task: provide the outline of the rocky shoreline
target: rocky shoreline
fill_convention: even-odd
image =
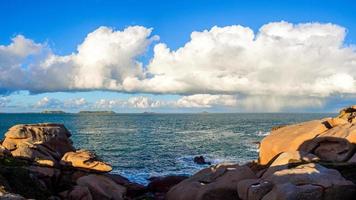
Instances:
[[[62,124],[41,124],[17,125],[10,128],[1,143],[0,148],[0,199],[68,199],[91,200],[102,199],[125,200],[163,199],[172,200],[231,200],[240,199],[244,200],[303,199],[321,200],[338,199],[356,199],[356,106],[351,106],[340,111],[339,115],[334,118],[319,119],[298,124],[282,126],[273,128],[270,135],[266,136],[260,143],[259,159],[242,165],[224,163],[208,167],[190,177],[174,176],[151,178],[148,187],[130,181],[123,176],[108,173],[113,169],[109,164],[101,160],[92,152],[88,150],[79,150],[74,147],[70,139],[71,134]],[[194,162],[201,163],[205,162],[203,158],[198,157]]]

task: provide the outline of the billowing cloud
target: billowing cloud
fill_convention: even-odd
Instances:
[[[83,98],[71,99],[65,100],[61,100],[54,98],[45,97],[36,102],[36,104],[32,107],[40,109],[79,109],[88,107],[90,104]]]
[[[140,109],[151,108],[158,108],[162,107],[169,106],[170,102],[168,102],[157,100],[144,96],[134,96],[136,97],[131,97],[126,100],[122,99],[116,99],[112,100],[106,99],[101,99],[94,104],[94,108],[103,109],[125,108],[136,108]]]
[[[213,28],[199,32],[192,32],[190,41],[180,48],[172,51],[165,42],[154,45],[154,54],[147,66],[143,65],[140,58],[147,50],[152,42],[158,40],[158,36],[151,36],[152,29],[139,26],[131,26],[121,31],[106,27],[101,27],[87,35],[85,39],[72,54],[63,56],[56,55],[46,44],[39,44],[20,35],[13,38],[12,44],[0,46],[0,91],[27,90],[31,92],[106,90],[125,92],[156,93],[190,95],[175,102],[168,102],[178,107],[208,107],[216,105],[254,107],[268,103],[271,110],[278,110],[290,107],[322,106],[325,99],[335,96],[356,95],[356,51],[354,46],[345,44],[346,29],[338,25],[314,23],[294,24],[283,22],[265,24],[256,33],[250,28],[237,25]],[[153,101],[139,96],[126,102],[97,102],[97,106],[106,105],[122,105],[140,108],[167,106],[167,102]]]
[[[165,43],[157,44],[154,49],[154,57],[148,67],[148,72],[155,75],[152,79],[141,81],[143,90],[160,92],[185,93],[240,93],[250,95],[308,96],[326,96],[343,93],[345,94],[356,93],[356,54],[355,49],[344,45],[345,29],[337,25],[313,23],[295,25],[284,22],[267,24],[260,28],[256,35],[250,28],[239,26],[216,27],[202,32],[192,32],[191,40],[182,47],[174,51],[170,50]]]
[[[134,77],[142,80],[144,74],[142,63],[136,59],[145,52],[148,45],[153,41],[158,39],[158,36],[149,37],[152,30],[141,26],[129,27],[122,31],[116,31],[107,27],[101,27],[87,35],[83,43],[79,45],[76,52],[66,56],[60,56],[56,55],[50,51],[49,47],[43,44],[37,44],[31,40],[27,39],[22,36],[15,37],[10,45],[6,46],[0,46],[0,89],[15,90],[28,90],[32,92],[47,92],[60,91],[83,90],[107,90],[124,91],[122,84],[126,78]],[[34,56],[33,62],[27,63],[30,58],[29,56]]]
[[[137,96],[124,99],[101,99],[95,102],[88,102],[83,98],[64,100],[60,100],[58,99],[45,97],[38,101],[35,106],[36,108],[59,109],[82,109],[105,110],[136,109],[156,109],[163,108],[168,109],[191,108],[237,108],[244,111],[258,111],[271,112],[283,110],[287,108],[294,109],[309,107],[314,107],[319,108],[323,106],[325,102],[319,98],[302,98],[292,99],[288,97],[274,97],[270,96],[258,97],[253,97],[249,96],[243,97],[239,97],[235,95],[222,95],[200,94],[194,95],[182,96],[174,100],[159,100],[146,96]]]
[[[41,44],[37,44],[31,40],[27,39],[21,35],[12,38],[12,43],[6,46],[4,45],[0,45],[0,91],[11,91],[25,89],[25,85],[28,84],[26,80],[28,75],[26,72],[25,65],[27,59],[34,55],[38,54],[44,48]]]
[[[5,97],[0,97],[0,107],[4,107],[8,105],[7,104],[11,101],[7,98]]]
[[[238,105],[238,102],[236,97],[231,95],[220,95],[200,94],[195,94],[197,95],[183,96],[182,98],[178,99],[176,103],[174,104],[178,107],[193,108],[207,108],[215,106],[229,106],[233,107]]]

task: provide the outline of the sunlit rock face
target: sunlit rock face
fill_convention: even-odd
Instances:
[[[60,163],[63,165],[73,167],[85,169],[102,172],[108,172],[112,170],[112,167],[108,164],[98,160],[95,154],[89,151],[85,150],[80,150],[76,152],[67,152],[62,158]]]
[[[343,109],[337,117],[311,121],[293,125],[286,126],[272,130],[271,134],[261,141],[259,159],[260,164],[266,164],[279,154],[283,152],[296,150],[316,154],[322,161],[347,161],[353,156],[356,142],[356,106],[351,106],[351,107]]]
[[[66,152],[75,151],[75,149],[72,145],[72,142],[69,138],[71,135],[69,131],[63,125],[59,124],[31,124],[29,125],[18,125],[11,127],[5,135],[5,138],[2,144],[6,149],[10,150],[12,156],[21,158],[26,159],[37,162],[40,164],[50,165],[51,166],[58,165],[58,162]]]

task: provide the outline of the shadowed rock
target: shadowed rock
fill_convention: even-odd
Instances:
[[[255,174],[247,167],[243,166],[228,164],[221,164],[204,169],[198,172],[198,173],[174,186],[167,194],[167,200],[218,200],[216,199],[233,200],[238,199],[237,186],[238,182],[242,180],[247,179],[256,178]]]
[[[87,187],[89,190],[93,199],[110,200],[124,200],[124,197],[126,193],[126,188],[113,182],[110,178],[100,175],[91,174],[91,175],[80,177],[77,181],[78,186]]]
[[[197,156],[196,157],[195,156],[193,160],[196,164],[205,165],[203,164],[211,165],[211,162],[206,162],[204,157],[202,156]]]

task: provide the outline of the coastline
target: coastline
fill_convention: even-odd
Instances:
[[[271,133],[261,141],[260,146],[259,160],[252,161],[241,165],[223,163],[210,166],[189,177],[183,176],[172,176],[152,178],[147,186],[131,182],[126,178],[117,174],[108,173],[113,169],[110,165],[100,159],[90,151],[77,149],[72,145],[70,132],[62,124],[42,124],[20,125],[14,126],[6,133],[0,151],[1,179],[4,189],[0,191],[4,197],[46,199],[50,198],[71,199],[158,199],[178,200],[211,199],[254,199],[258,198],[275,199],[292,199],[292,197],[301,196],[305,199],[327,199],[331,197],[337,197],[343,199],[351,199],[356,193],[354,182],[356,177],[352,169],[356,165],[354,161],[354,138],[356,138],[356,105],[341,111],[338,117],[320,119],[293,125],[282,126],[272,129]],[[13,176],[18,170],[22,170],[21,176]],[[326,137],[319,137],[322,133]],[[312,176],[304,174],[315,174]],[[290,183],[286,183],[286,178]],[[346,130],[347,135],[343,134]]]

